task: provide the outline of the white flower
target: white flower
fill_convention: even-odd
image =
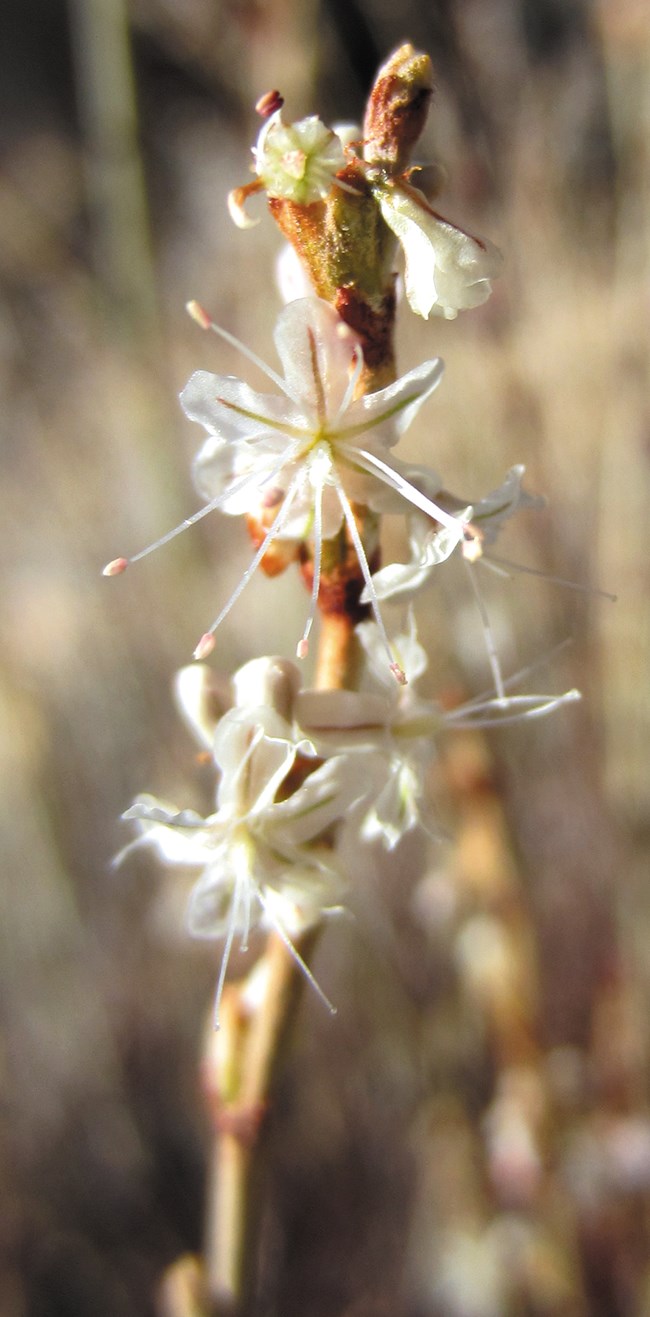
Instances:
[[[546,500],[524,490],[522,484],[525,467],[520,464],[511,468],[501,486],[470,506],[464,507],[463,500],[447,495],[439,495],[449,511],[455,508],[462,522],[471,518],[471,537],[462,540],[462,555],[469,568],[473,563],[482,562],[502,575],[502,567],[516,569],[516,565],[504,559],[495,559],[489,551],[504,524],[521,508],[541,508]],[[405,597],[410,598],[427,583],[434,568],[452,554],[458,543],[447,528],[433,525],[431,519],[416,510],[409,518],[409,535],[411,555],[408,562],[388,564],[373,576],[373,583],[378,601]],[[487,652],[497,694],[503,697],[504,689],[500,663],[483,599],[474,572],[470,571],[469,577],[481,620]],[[408,475],[426,493],[429,487],[428,473],[422,469],[411,468]],[[362,602],[369,598],[364,590]]]
[[[423,193],[403,179],[388,182],[380,179],[371,184],[385,222],[399,240],[405,254],[405,292],[412,310],[427,320],[432,313],[453,320],[459,311],[479,306],[487,300],[491,292],[491,280],[498,275],[502,261],[501,255],[495,246],[486,240],[475,237],[445,220],[432,209]]]
[[[379,839],[389,849],[423,819],[426,769],[434,750],[434,739],[443,724],[443,716],[438,706],[417,696],[412,683],[427,669],[426,655],[418,640],[412,619],[410,632],[395,639],[394,646],[408,678],[409,685],[399,686],[385,680],[386,669],[381,660],[381,640],[375,623],[363,623],[356,628],[356,633],[366,654],[370,673],[378,690],[357,692],[343,691],[302,691],[296,698],[296,715],[300,725],[321,754],[347,752],[364,758],[363,770],[359,770],[359,779],[366,782],[365,813],[361,827],[361,838],[367,841]]]
[[[334,186],[338,172],[344,168],[346,159],[343,145],[336,132],[329,128],[315,115],[285,126],[279,108],[264,124],[253,152],[257,177],[256,181],[234,190],[228,195],[228,206],[231,217],[239,228],[249,228],[258,222],[248,216],[244,206],[249,197],[264,188],[270,198],[284,199],[299,205],[310,205],[324,199]]]
[[[136,561],[215,508],[231,515],[248,515],[267,530],[251,564],[233,595],[200,642],[195,657],[204,657],[213,645],[212,636],[274,540],[308,541],[313,548],[314,573],[311,612],[297,653],[304,655],[320,586],[323,541],[334,538],[345,525],[360,565],[379,627],[383,630],[363,543],[352,505],[365,505],[374,512],[403,511],[404,500],[438,521],[459,541],[466,532],[465,521],[441,508],[405,477],[405,469],[390,451],[442,377],[441,359],[429,360],[378,392],[354,397],[364,360],[358,338],[327,303],[313,297],[292,302],[280,313],[274,337],[284,372],[283,378],[239,344],[280,390],[274,395],[260,394],[238,379],[196,371],[180,397],[186,414],[203,425],[209,434],[193,467],[197,486],[209,500],[205,508],[130,560]],[[199,322],[232,342],[231,336],[215,326],[195,303],[191,308]],[[104,568],[109,576],[125,570],[129,560],[121,558]]]
[[[338,907],[345,885],[329,841],[330,828],[348,812],[360,793],[351,760],[338,755],[320,764],[309,741],[294,735],[292,723],[278,710],[287,704],[290,715],[298,679],[294,666],[277,659],[263,659],[246,666],[238,675],[234,691],[242,702],[256,689],[269,691],[274,704],[236,705],[215,725],[213,741],[214,761],[221,773],[216,800],[216,812],[206,818],[145,795],[138,798],[123,817],[136,822],[141,835],[122,852],[120,859],[135,846],[151,846],[166,863],[200,870],[191,894],[188,915],[189,931],[196,937],[226,938],[217,994],[218,1006],[234,936],[239,934],[245,948],[249,929],[264,921],[280,935],[319,994],[324,996],[289,940],[318,922],[326,912]],[[196,716],[196,699],[204,700],[197,681],[191,687],[180,682],[181,699],[189,698],[188,720],[205,744],[207,721]],[[288,775],[297,770],[300,784],[294,791]]]
[[[219,497],[221,510],[235,516],[254,511],[283,503],[277,536],[301,539],[313,531],[316,501],[320,504],[322,538],[334,537],[345,520],[345,500],[363,503],[377,511],[400,508],[403,491],[399,463],[385,464],[390,450],[442,378],[441,359],[430,360],[380,391],[353,399],[363,360],[358,340],[328,304],[314,297],[291,302],[280,314],[274,336],[285,378],[263,368],[282,390],[282,395],[259,394],[235,378],[195,372],[180,397],[185,414],[204,425],[210,436],[197,456],[194,468],[197,487],[209,498]],[[413,501],[431,504],[413,489]]]
[[[374,600],[365,552],[351,504],[362,504],[377,512],[402,510],[404,499],[439,517],[459,540],[464,530],[457,518],[447,514],[406,480],[399,463],[389,452],[441,378],[442,364],[439,359],[424,363],[382,390],[354,399],[363,360],[358,339],[327,303],[313,297],[290,303],[280,315],[275,332],[275,344],[283,367],[284,379],[267,370],[285,396],[259,395],[242,382],[197,371],[180,397],[187,416],[203,424],[210,434],[195,462],[195,477],[198,489],[223,511],[232,515],[251,514],[270,527],[254,561],[255,566],[275,539],[314,541],[314,605],[319,588],[323,542],[336,536],[345,523],[355,548],[370,596]],[[313,607],[299,651],[303,654],[313,615]],[[212,635],[222,619],[223,612],[209,630]]]
[[[263,127],[254,150],[256,172],[262,181],[269,196],[289,199],[298,204],[308,205],[324,198],[330,191],[336,175],[345,165],[345,154],[340,138],[315,115],[289,125],[284,125],[279,110]]]
[[[432,831],[425,799],[427,769],[436,751],[436,740],[444,729],[474,726],[489,727],[541,716],[580,697],[574,689],[557,696],[543,694],[480,696],[451,711],[444,711],[436,701],[422,699],[415,691],[413,683],[426,671],[427,657],[417,638],[412,616],[409,632],[393,642],[410,684],[399,687],[387,681],[385,666],[381,661],[381,642],[376,625],[367,621],[355,629],[366,655],[370,676],[379,691],[300,691],[296,698],[295,713],[300,726],[321,755],[344,752],[364,759],[358,777],[366,783],[361,837],[365,840],[380,840],[391,850],[410,829],[419,824]],[[524,673],[511,678],[506,687],[520,680]]]
[[[409,535],[410,555],[409,562],[388,564],[372,576],[378,600],[385,600],[400,596],[410,597],[427,583],[434,567],[449,557],[460,541],[450,534],[448,528],[433,524],[430,517],[415,509],[409,517]],[[481,499],[470,504],[461,499],[448,500],[441,496],[439,486],[434,490],[451,511],[450,502],[457,506],[459,517],[470,520],[474,534],[471,540],[462,541],[462,553],[467,561],[474,562],[480,559],[490,562],[490,555],[485,552],[496,540],[502,526],[522,508],[540,509],[546,501],[540,496],[530,494],[521,486],[526,467],[519,464],[510,469],[501,485]],[[428,474],[424,469],[409,468],[409,477],[427,494],[430,488]]]

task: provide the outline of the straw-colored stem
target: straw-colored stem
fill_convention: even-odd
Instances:
[[[263,999],[252,1013],[245,1006],[245,985],[233,985],[224,995],[219,1033],[208,1038],[204,1068],[204,1080],[213,1116],[214,1133],[209,1176],[205,1252],[205,1291],[210,1314],[243,1317],[250,1308],[258,1261],[257,1239],[261,1212],[265,1136],[274,1080],[305,980],[299,966],[278,934],[270,933],[264,957],[266,975]],[[302,958],[310,954],[318,934],[311,930],[294,944]]]

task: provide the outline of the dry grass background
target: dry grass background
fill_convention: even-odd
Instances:
[[[219,953],[184,940],[181,900],[144,861],[113,874],[108,861],[124,840],[117,817],[139,789],[203,806],[211,788],[171,707],[170,682],[250,557],[242,527],[214,517],[116,582],[99,578],[101,563],[150,541],[196,507],[187,467],[201,436],[182,417],[174,397],[194,367],[239,373],[243,363],[185,319],[182,306],[193,295],[268,360],[277,300],[270,271],[279,243],[269,219],[242,235],[225,216],[226,191],[245,180],[257,95],[280,85],[291,117],[358,118],[377,63],[405,36],[432,54],[439,85],[421,157],[441,159],[449,174],[440,209],[499,243],[508,260],[491,302],[452,324],[400,321],[400,364],[442,353],[448,374],[404,448],[443,472],[447,486],[470,495],[495,486],[514,460],[527,463],[530,487],[548,494],[548,510],[522,518],[502,547],[515,559],[619,594],[617,605],[526,577],[485,587],[506,668],[517,669],[571,634],[574,642],[540,669],[539,685],[581,685],[585,703],[536,728],[499,733],[486,748],[459,742],[443,777],[461,840],[457,850],[404,847],[399,880],[373,873],[376,857],[360,857],[355,921],[326,934],[318,974],[341,1010],[333,1023],[309,1000],[275,1120],[262,1312],[315,1317],[623,1316],[650,1313],[650,1124],[648,1098],[650,732],[648,303],[650,291],[650,21],[642,1],[406,0],[398,12],[383,0],[194,0],[190,3],[33,0],[6,4],[0,71],[0,366],[3,442],[0,690],[4,867],[2,894],[0,1314],[4,1317],[132,1317],[149,1312],[159,1272],[181,1251],[200,1247],[205,1129],[194,1068]],[[420,622],[432,652],[432,689],[487,685],[482,643],[463,578],[451,565],[421,603]],[[215,661],[226,673],[253,654],[286,650],[289,618],[302,616],[302,591],[291,577],[255,582],[221,631]]]

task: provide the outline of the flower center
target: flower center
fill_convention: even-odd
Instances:
[[[288,175],[298,181],[300,181],[304,178],[307,164],[307,156],[305,152],[299,148],[295,148],[284,153],[282,157],[282,167]]]

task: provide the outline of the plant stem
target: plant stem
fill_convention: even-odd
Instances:
[[[328,613],[321,616],[320,644],[315,679],[316,689],[350,689],[354,686],[360,659],[360,650],[355,634],[354,623],[347,614]]]
[[[305,979],[279,934],[270,933],[264,956],[254,969],[256,983],[262,969],[264,981],[262,998],[251,1007],[247,1003],[248,982],[229,986],[222,999],[219,1032],[209,1029],[203,1066],[203,1081],[212,1116],[214,1135],[210,1158],[204,1267],[206,1310],[213,1317],[245,1317],[252,1309],[258,1265],[258,1243],[263,1202],[263,1175],[268,1120],[274,1083],[285,1049]],[[316,944],[318,930],[311,930],[293,942],[301,957],[308,958]]]

